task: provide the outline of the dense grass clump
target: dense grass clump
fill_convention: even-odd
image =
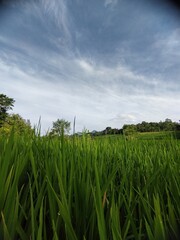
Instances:
[[[13,132],[8,138],[0,137],[0,239],[32,239],[36,240],[57,239],[84,240],[99,239],[103,240],[116,239],[178,239],[178,228],[180,221],[180,142],[174,139],[148,140],[140,140],[136,139],[128,140],[121,138],[92,138],[88,136],[67,138],[62,136],[58,138],[42,137],[35,135],[30,136],[26,134],[17,137]]]

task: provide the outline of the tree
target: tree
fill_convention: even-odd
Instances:
[[[123,128],[123,133],[127,138],[128,139],[133,139],[134,137],[137,133],[137,126],[133,124],[129,125],[124,125]]]
[[[105,134],[111,134],[111,132],[112,128],[110,127],[106,127],[105,131],[104,129]]]
[[[67,121],[63,119],[57,119],[57,121],[53,122],[53,128],[51,130],[50,135],[55,135],[59,136],[63,134],[64,132],[64,134],[68,134],[71,128],[70,126],[70,122]]]
[[[7,112],[12,109],[12,108],[14,105],[15,100],[12,98],[10,98],[3,94],[0,94],[0,126],[1,128],[5,120],[8,115],[8,113]]]
[[[9,134],[11,131],[13,127],[16,134],[21,134],[25,133],[25,132],[29,134],[33,132],[32,128],[31,127],[30,121],[28,120],[23,119],[19,114],[11,114],[6,117],[6,122],[5,120],[0,129],[0,134]]]

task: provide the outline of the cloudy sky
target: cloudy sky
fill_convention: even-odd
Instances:
[[[17,1],[5,1],[0,8],[0,92],[12,97],[16,100],[13,112],[18,113],[25,119],[30,119],[32,125],[37,124],[40,116],[43,132],[52,127],[52,122],[61,117],[73,123],[73,119],[76,115],[76,130],[81,131],[84,127],[90,130],[102,130],[107,126],[120,128],[127,123],[137,123],[143,121],[158,121],[170,118],[174,121],[179,121],[180,117],[180,26],[179,11],[161,0],[161,5],[154,0],[43,0],[21,0]]]

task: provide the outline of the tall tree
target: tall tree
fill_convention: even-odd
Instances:
[[[5,120],[8,115],[8,113],[7,112],[12,109],[12,108],[14,105],[15,100],[12,98],[10,98],[3,94],[0,94],[0,127],[2,126]]]
[[[68,134],[71,128],[70,126],[70,122],[67,121],[63,119],[57,119],[57,121],[53,122],[53,127],[50,133],[52,135],[57,135],[59,136],[63,134],[63,133]]]

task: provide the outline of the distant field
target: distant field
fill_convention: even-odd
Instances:
[[[172,138],[176,138],[176,136],[174,132],[144,132],[146,133],[141,133],[137,134],[137,138],[140,139],[157,139]]]
[[[122,135],[104,135],[94,137],[98,139],[98,138],[102,139],[106,138],[119,139],[123,139],[125,138],[130,139],[147,140],[157,139],[157,140],[170,138],[179,139],[180,139],[180,132],[178,131],[179,132],[175,132],[169,131],[171,132],[165,131],[163,132],[147,132],[137,133],[128,137],[126,137]]]
[[[144,133],[137,136],[136,141],[130,141],[122,136],[98,137],[92,138],[87,135],[81,137],[67,138],[62,137],[54,138],[24,135],[20,136],[0,137],[0,239],[28,239],[37,240],[61,239],[84,240],[99,239],[103,240],[136,239],[179,239],[180,209],[180,142],[170,136],[154,142],[154,137],[160,133]]]

